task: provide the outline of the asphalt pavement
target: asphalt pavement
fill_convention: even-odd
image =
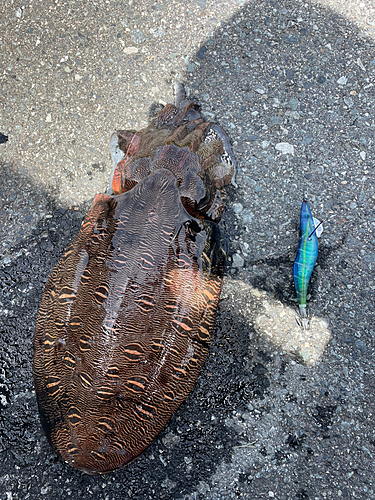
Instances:
[[[160,498],[174,500],[275,499],[280,500],[375,499],[374,363],[375,213],[374,149],[375,105],[375,8],[372,2],[327,1],[322,4],[292,0],[139,2],[26,0],[3,2],[0,7],[0,165],[0,500],[79,499],[103,500]],[[188,96],[199,101],[203,116],[225,128],[231,139],[238,164],[236,186],[231,186],[221,227],[229,246],[228,262],[210,354],[194,389],[152,445],[139,458],[125,468],[103,476],[89,476],[68,467],[54,455],[40,427],[32,376],[32,337],[42,291],[51,270],[76,232],[95,194],[106,189],[110,172],[109,139],[113,129],[142,129],[160,106],[173,100],[172,81],[177,75],[184,83]],[[318,259],[309,288],[308,306],[311,323],[307,333],[299,327],[291,272],[297,247],[300,205],[306,196],[314,216],[324,221]]]

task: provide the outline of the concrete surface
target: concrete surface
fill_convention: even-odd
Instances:
[[[321,4],[291,0],[248,1],[91,2],[6,1],[0,5],[0,113],[0,132],[10,139],[0,145],[1,174],[0,239],[0,499],[83,499],[108,500],[124,498],[185,500],[242,498],[247,499],[374,499],[374,350],[375,188],[373,165],[375,116],[375,10],[373,2],[327,1]],[[239,166],[237,188],[231,187],[222,226],[230,245],[230,256],[210,354],[193,392],[152,445],[141,457],[124,469],[102,477],[90,477],[69,468],[54,456],[40,427],[31,372],[33,328],[44,284],[56,261],[77,230],[94,194],[106,188],[110,169],[108,140],[115,128],[141,128],[161,103],[172,100],[172,79],[181,73],[190,97],[197,97],[207,118],[218,122],[230,135]],[[320,240],[320,252],[309,290],[310,329],[306,335],[297,326],[291,268],[297,247],[300,203],[306,193],[314,216],[324,220],[325,230]]]

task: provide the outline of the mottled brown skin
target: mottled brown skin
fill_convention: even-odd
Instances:
[[[138,133],[137,146],[131,150],[134,132],[119,132],[119,145],[126,154],[113,181],[114,195],[98,194],[80,230],[53,271],[46,285],[37,321],[34,342],[34,378],[41,420],[52,447],[67,463],[90,474],[108,472],[130,462],[150,444],[191,390],[207,355],[219,297],[225,255],[220,245],[220,232],[215,221],[220,217],[224,202],[217,194],[216,184],[226,184],[215,173],[220,166],[216,155],[212,163],[206,162],[206,172],[201,168],[206,130],[211,126],[201,121],[191,126],[195,141],[187,137],[184,119],[188,110],[166,109],[145,130]],[[206,141],[206,147],[213,158],[212,149],[224,146]],[[209,180],[215,184],[208,195],[205,185]],[[152,135],[155,146],[146,147]]]

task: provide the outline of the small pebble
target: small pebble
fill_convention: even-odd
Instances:
[[[279,151],[283,154],[290,154],[294,156],[294,146],[289,143],[285,142],[280,143],[276,144],[275,149]]]
[[[337,80],[337,83],[340,85],[345,85],[347,82],[347,78],[344,76],[343,76]]]
[[[254,217],[254,216],[250,209],[246,209],[244,210],[243,210],[241,215],[242,217],[242,219],[245,224],[251,222],[251,221]]]
[[[358,58],[356,62],[359,67],[364,71],[366,71],[366,69],[363,64],[360,58]]]
[[[126,54],[134,54],[139,52],[139,49],[137,47],[133,47],[131,46],[129,47],[124,47],[123,52]]]
[[[237,267],[237,268],[245,266],[244,265],[244,259],[237,253],[232,256],[232,263],[233,267]]]
[[[299,104],[298,100],[294,98],[291,98],[288,103],[288,107],[294,111],[296,110]]]
[[[257,85],[254,89],[257,93],[262,95],[266,93],[266,91],[265,87],[261,85]]]
[[[23,11],[25,7],[23,6],[19,8],[18,8],[15,14],[16,17],[20,19],[23,15]]]
[[[233,205],[233,209],[234,213],[241,213],[241,212],[243,209],[243,205],[240,203],[234,203]]]

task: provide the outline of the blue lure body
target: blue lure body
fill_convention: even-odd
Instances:
[[[318,239],[315,225],[308,202],[304,200],[301,207],[300,226],[300,235],[297,253],[293,268],[293,276],[302,322],[303,328],[307,329],[308,324],[307,320],[306,303],[307,291],[309,282],[318,254]]]

